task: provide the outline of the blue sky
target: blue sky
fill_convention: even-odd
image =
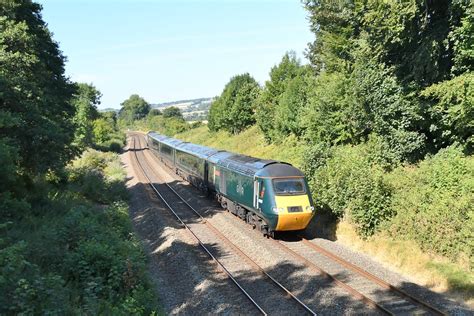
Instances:
[[[306,13],[299,0],[277,1],[216,1],[170,1],[157,1],[67,0],[38,0],[43,6],[43,17],[67,58],[66,73],[75,81],[93,83],[103,94],[101,108],[110,107],[119,108],[121,102],[136,92],[151,103],[219,95],[224,86],[233,75],[248,72],[262,84],[267,80],[270,68],[278,62],[286,51],[293,50],[304,60],[303,52],[313,36],[309,29]]]

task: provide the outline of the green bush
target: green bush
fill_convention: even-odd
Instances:
[[[108,152],[102,152],[91,149],[83,153],[81,157],[68,166],[69,178],[72,188],[90,200],[102,203],[109,203],[115,200],[119,199],[123,200],[127,198],[127,191],[123,184],[125,176],[123,169],[120,164],[119,158],[117,154]]]
[[[42,274],[38,265],[30,261],[28,254],[28,244],[23,241],[9,244],[0,239],[0,269],[1,273],[0,282],[0,314],[63,314],[67,312],[67,292],[64,288],[65,282],[62,277],[54,273],[46,273]]]
[[[399,167],[390,177],[390,181],[396,189],[396,193],[393,195],[391,207],[397,212],[388,229],[393,236],[401,237],[416,240],[423,249],[447,256],[453,259],[457,259],[461,256],[466,256],[473,266],[474,236],[474,158],[464,156],[461,149],[457,147],[449,147],[420,163],[419,168]]]
[[[370,163],[366,146],[361,145],[357,146],[345,146],[335,147],[329,152],[322,147],[310,149],[305,169],[313,172],[310,176],[310,184],[316,205],[321,209],[330,212],[338,218],[345,217],[354,223],[359,234],[365,237],[372,235],[379,228],[380,224],[388,220],[393,215],[390,207],[391,187],[384,181],[383,172],[380,168]]]

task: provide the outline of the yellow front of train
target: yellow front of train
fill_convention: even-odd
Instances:
[[[278,220],[274,231],[292,231],[305,229],[309,224],[314,214],[314,208],[308,187],[304,178],[305,177],[295,177],[293,178],[277,178],[271,179],[274,197],[274,202],[273,211],[278,214]]]

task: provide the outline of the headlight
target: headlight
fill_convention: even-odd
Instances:
[[[278,213],[283,212],[284,209],[280,207],[273,207],[272,210],[273,212]]]
[[[306,207],[306,211],[309,211],[307,212],[312,211],[310,212],[314,211],[314,206],[308,206]]]

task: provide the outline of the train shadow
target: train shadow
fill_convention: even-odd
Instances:
[[[212,312],[225,313],[249,313],[248,304],[242,303],[242,294],[238,294],[238,289],[227,278],[216,274],[216,266],[209,257],[196,243],[188,244],[176,239],[170,241],[170,230],[180,230],[185,229],[170,213],[159,199],[155,197],[154,206],[131,212],[132,219],[140,237],[146,246],[152,273],[157,273],[167,281],[156,285],[159,294],[168,297],[168,291],[177,291],[182,298],[164,302],[167,313],[180,313],[189,314],[202,311],[209,307],[208,296],[219,294],[234,297],[225,303],[214,304],[216,309]],[[272,275],[281,276],[286,284],[292,288],[297,289],[299,297],[304,297],[318,308],[318,314],[344,314],[347,307],[353,313],[369,314],[376,312],[369,309],[363,304],[354,300],[348,293],[331,300],[331,304],[325,304],[324,292],[338,286],[323,276],[301,277],[303,266],[289,262],[284,262],[271,267],[266,271]],[[179,180],[175,180],[167,183],[205,218],[209,218],[220,212],[225,212],[218,203],[210,198],[204,193],[187,183]],[[428,289],[411,282],[401,282],[397,287],[404,291],[415,295],[423,299],[434,298],[428,301],[441,308],[455,304],[446,299],[443,295],[432,292]],[[246,288],[256,287],[258,282],[263,281],[259,273],[246,271],[239,274],[239,282]],[[297,233],[285,232],[277,234],[276,239],[296,242],[301,239]],[[227,256],[217,243],[205,244],[218,259]],[[150,190],[148,186],[140,183],[131,188],[132,196],[137,195],[139,191]],[[459,315],[470,314],[469,307],[455,307]],[[374,298],[386,296],[388,291],[381,289],[373,293]],[[308,229],[303,235],[306,239],[321,238],[318,234],[314,235],[308,234]],[[201,284],[209,281],[213,283],[212,288],[202,289]],[[343,273],[333,275],[343,282],[348,277]],[[180,284],[193,281],[194,288],[190,289],[188,285]],[[162,183],[155,183],[160,191],[166,185]],[[197,216],[187,222],[192,223],[200,221]],[[181,271],[182,265],[185,265],[185,272]],[[174,278],[168,278],[167,274],[174,275]],[[175,280],[178,274],[181,281]],[[277,301],[282,298],[272,297]],[[310,227],[313,232],[315,226]],[[143,196],[138,200],[144,200]]]
[[[217,269],[207,254],[203,252],[199,245],[171,238],[171,231],[185,229],[170,214],[161,201],[155,197],[157,203],[152,207],[131,211],[131,216],[138,235],[147,249],[151,274],[159,275],[155,285],[167,313],[175,314],[230,313],[248,314],[256,311],[249,308],[246,300],[229,280],[216,273]],[[351,314],[370,314],[375,312],[363,304],[356,301],[347,293],[328,300],[325,293],[336,287],[335,283],[322,276],[302,277],[303,266],[286,261],[273,265],[266,269],[268,273],[282,278],[292,289],[296,289],[298,295],[317,307],[318,314],[323,315],[345,314],[349,308]],[[173,175],[176,179],[167,183],[175,190],[205,218],[209,218],[220,212],[225,212],[217,202],[203,192]],[[307,239],[324,239],[335,242],[337,221],[328,214],[321,212],[315,215],[307,229],[300,233]],[[406,292],[414,294],[440,308],[454,305],[442,295],[433,292],[428,289],[411,282],[401,282],[397,287]],[[265,278],[254,271],[239,272],[239,281],[246,288],[250,288]],[[276,235],[277,239],[296,242],[301,239],[297,233],[286,232]],[[205,244],[217,258],[226,257],[218,243]],[[456,314],[467,315],[473,313],[467,306],[455,307]],[[129,189],[133,192],[140,192],[146,190],[147,185],[139,183]],[[374,297],[383,297],[389,291],[381,289],[374,292]],[[225,297],[225,302],[212,302],[212,296]],[[341,273],[333,276],[344,281],[348,276]],[[289,314],[293,311],[281,310],[279,314]],[[154,183],[160,189],[164,187],[164,183]],[[210,282],[212,286],[203,287],[202,284]],[[147,149],[130,149],[130,151],[142,151]],[[281,298],[268,296],[274,300],[281,300]],[[209,310],[209,305],[214,305],[214,310]],[[200,220],[196,217],[191,222]],[[169,299],[169,292],[174,293]],[[190,281],[192,286],[186,285]]]
[[[213,261],[189,235],[189,239],[176,236],[176,232],[185,229],[171,214],[164,204],[152,195],[148,184],[138,183],[130,187],[130,216],[135,232],[143,245],[148,258],[149,272],[162,306],[166,314],[206,314],[210,313],[227,314],[255,314],[256,310],[238,289],[219,269]],[[303,273],[304,266],[284,260],[269,266],[266,271],[283,283],[300,298],[320,315],[341,315],[349,308],[353,314],[369,314],[373,312],[363,304],[346,295],[341,295],[327,300],[328,291],[333,291],[336,285],[319,275],[309,277]],[[263,306],[274,309],[272,314],[292,314],[299,311],[285,309],[282,304],[284,294],[279,290],[261,294],[261,282],[270,282],[256,270],[237,268],[236,278],[242,287]],[[228,256],[228,250],[224,250],[217,241],[204,244],[216,258],[223,260]],[[213,207],[201,205],[200,210],[205,217],[223,211],[216,202]],[[189,190],[188,186],[177,181],[172,183],[174,190]],[[195,198],[192,204],[199,204],[199,198]],[[210,200],[206,200],[203,204],[209,204]]]

